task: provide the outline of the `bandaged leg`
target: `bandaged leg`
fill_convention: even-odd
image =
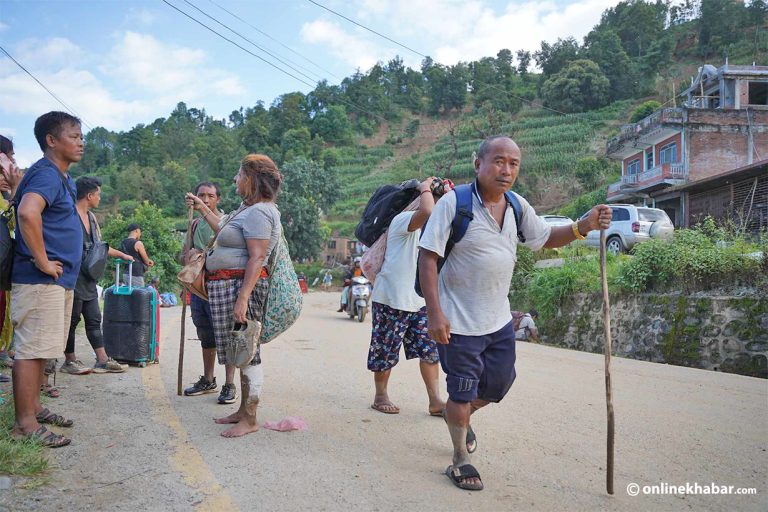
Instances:
[[[246,383],[248,387],[248,401],[254,401],[258,402],[262,390],[264,378],[262,364],[257,365],[251,365],[247,366],[241,370],[242,372],[243,380],[247,380],[243,384],[243,387]]]

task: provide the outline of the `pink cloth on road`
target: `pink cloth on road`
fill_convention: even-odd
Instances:
[[[263,424],[263,427],[272,430],[283,432],[298,430],[304,430],[308,429],[308,426],[304,420],[299,417],[289,416],[277,422],[268,421]]]

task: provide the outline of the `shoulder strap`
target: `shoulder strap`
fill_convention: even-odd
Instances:
[[[504,194],[509,205],[512,207],[515,219],[517,231],[517,236],[520,243],[525,243],[526,239],[522,231],[522,207],[520,202],[515,193],[508,191]]]
[[[101,241],[102,238],[101,235],[100,227],[94,214],[89,210],[88,212],[88,216],[91,226],[92,232],[95,234],[94,241]]]
[[[452,225],[451,240],[454,245],[460,241],[466,233],[470,222],[474,219],[473,208],[473,201],[472,197],[474,192],[474,183],[456,186],[454,190],[456,197],[456,209]]]

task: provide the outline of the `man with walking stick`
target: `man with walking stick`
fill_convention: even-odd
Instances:
[[[568,226],[550,226],[537,216],[533,208],[522,197],[508,194],[518,176],[522,153],[513,140],[505,136],[492,136],[483,141],[478,150],[474,164],[476,175],[468,202],[457,209],[458,197],[468,197],[459,188],[445,195],[434,209],[420,242],[419,281],[426,302],[430,337],[437,342],[449,394],[445,415],[454,449],[452,464],[446,470],[446,474],[457,487],[468,490],[483,490],[480,474],[471,464],[470,455],[479,445],[470,425],[470,415],[491,402],[501,402],[515,379],[515,336],[508,298],[518,242],[534,250],[564,246],[576,239],[583,239],[589,231],[609,227],[612,211],[605,205],[595,206],[585,218]],[[466,218],[464,235],[456,242],[454,237],[457,214]],[[438,260],[445,256],[444,264],[438,272]],[[486,278],[478,279],[479,272]]]

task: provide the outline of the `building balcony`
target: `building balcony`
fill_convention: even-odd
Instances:
[[[635,193],[641,192],[646,193],[656,189],[663,188],[684,183],[688,180],[688,174],[683,163],[665,163],[656,166],[644,172],[636,174],[622,176],[620,181],[609,185],[607,189],[607,195],[608,199],[616,199],[620,197],[628,197]]]
[[[640,151],[652,144],[668,138],[681,130],[684,121],[683,108],[666,108],[657,111],[638,122],[622,126],[619,134],[608,141],[606,147],[606,153],[609,158],[625,158]]]

